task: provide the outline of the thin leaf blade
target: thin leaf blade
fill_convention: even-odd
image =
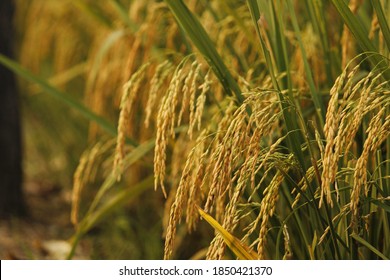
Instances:
[[[232,250],[237,257],[242,260],[254,260],[258,259],[258,257],[255,252],[254,252],[241,243],[241,241],[227,231],[213,218],[200,208],[198,207],[199,214],[219,233],[220,233],[228,247]]]

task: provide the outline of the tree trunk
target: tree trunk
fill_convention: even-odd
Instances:
[[[8,70],[4,66],[0,65],[0,217],[21,216],[26,213],[26,209],[23,197],[22,186],[22,172],[21,161],[22,157],[21,150],[21,135],[19,109],[17,87],[15,76]],[[12,58],[13,45],[13,32],[12,28],[13,10],[13,0],[0,0],[0,53]]]

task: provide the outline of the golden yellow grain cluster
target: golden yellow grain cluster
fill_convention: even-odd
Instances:
[[[149,64],[145,64],[140,67],[138,71],[132,75],[129,81],[125,83],[123,87],[123,91],[120,106],[120,112],[117,132],[118,130],[117,143],[114,164],[114,170],[116,171],[118,180],[120,180],[120,177],[123,171],[123,160],[125,156],[125,148],[126,134],[129,124],[129,119],[132,112],[132,108],[143,79],[145,70]]]
[[[387,138],[389,133],[388,122],[389,117],[384,114],[388,109],[389,101],[386,89],[388,82],[383,80],[382,71],[388,71],[378,68],[368,73],[361,79],[354,82],[354,78],[359,69],[360,65],[356,65],[348,74],[345,72],[340,76],[331,90],[331,97],[328,108],[326,119],[325,129],[324,127],[326,143],[322,159],[323,166],[320,207],[324,200],[332,206],[333,204],[331,193],[332,191],[331,186],[337,187],[336,179],[338,174],[340,161],[349,163],[351,154],[357,154],[354,139],[364,119],[371,119],[366,130],[366,135],[363,146],[363,151],[357,157],[354,170],[350,207],[354,217],[353,224],[358,216],[359,201],[361,194],[367,196],[371,183],[367,181],[369,158],[369,153],[374,153]],[[365,191],[362,193],[363,187]]]
[[[224,229],[231,232],[236,228],[239,220],[239,211],[238,206],[242,202],[242,194],[249,183],[254,194],[259,188],[264,188],[263,183],[255,185],[255,174],[264,167],[267,172],[274,172],[275,164],[268,163],[276,160],[274,153],[285,137],[279,137],[280,131],[273,130],[280,117],[280,111],[277,97],[274,92],[260,89],[245,94],[247,98],[244,103],[238,107],[232,101],[226,108],[222,117],[218,122],[217,130],[213,133],[208,129],[203,130],[188,156],[170,213],[165,248],[165,258],[170,258],[173,249],[175,231],[186,207],[186,221],[190,229],[194,227],[198,216],[195,206],[204,203],[204,209],[210,213],[215,213],[216,218],[220,221]],[[263,233],[264,235],[268,217],[274,212],[265,211],[266,207],[272,208],[271,204],[275,205],[279,185],[281,181],[277,180],[278,184],[272,184],[272,191],[264,191],[273,194],[268,200],[264,200],[263,209],[258,219],[263,221]],[[221,236],[217,235],[211,243],[207,253],[207,259],[221,259],[224,254],[225,244]],[[279,138],[273,145],[267,146],[272,143],[272,138]],[[248,115],[247,108],[252,108],[252,113]],[[257,224],[249,229],[255,231]],[[202,87],[207,84],[207,75]],[[280,174],[277,178],[281,178]]]
[[[114,140],[109,140],[107,141],[100,141],[84,152],[80,158],[79,163],[76,170],[74,174],[73,183],[72,195],[71,200],[71,220],[72,224],[76,227],[78,226],[79,218],[79,210],[81,201],[82,193],[85,187],[96,179],[98,171],[98,167],[104,159],[105,154],[109,152],[111,153],[114,146]]]

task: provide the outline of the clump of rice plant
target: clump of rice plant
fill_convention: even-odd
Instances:
[[[281,2],[247,1],[258,36],[270,83],[265,85],[251,80],[245,80],[246,92],[241,91],[228,106],[219,105],[219,119],[214,116],[217,125],[209,122],[200,134],[186,161],[170,211],[165,247],[165,258],[172,258],[176,231],[182,216],[186,215],[188,230],[194,229],[199,214],[195,208],[200,205],[208,213],[214,216],[226,232],[235,233],[241,238],[242,244],[246,244],[257,253],[258,259],[287,257],[300,259],[389,258],[388,242],[383,240],[388,234],[387,201],[388,197],[388,180],[382,175],[388,171],[387,150],[381,150],[389,144],[389,130],[388,59],[377,51],[368,53],[370,49],[346,63],[342,62],[344,69],[338,75],[329,55],[329,41],[319,52],[328,63],[319,65],[319,59],[310,48],[320,40],[312,30],[313,24],[324,37],[327,31],[323,29],[328,19],[323,14],[317,18],[324,3],[305,3],[310,17],[306,22],[298,22],[292,1]],[[223,79],[230,75],[211,44],[206,48],[203,44],[212,42],[199,23],[182,1],[166,1],[177,20],[212,68],[221,82],[235,92],[235,84]],[[206,259],[222,259],[225,255],[226,237],[222,232],[217,232],[208,249]],[[351,10],[341,1],[333,1],[343,18],[345,7],[353,18],[360,6],[357,2],[350,2]],[[344,25],[341,57],[345,60],[351,51],[351,42],[345,47],[348,30]],[[304,36],[299,27],[307,23],[310,39],[303,40]],[[319,76],[317,72],[328,66],[327,77]],[[351,20],[349,28],[354,32],[355,22]],[[290,26],[292,34],[288,34],[286,26]],[[165,157],[159,157],[154,159],[160,162]],[[240,25],[247,24],[242,17]],[[296,56],[295,60],[289,59],[292,55]],[[375,215],[375,226],[371,223]]]
[[[389,211],[390,183],[390,122],[389,67],[390,30],[386,15],[390,10],[388,1],[319,1],[276,0],[218,1],[167,0],[163,1],[114,0],[105,4],[79,0],[76,8],[98,22],[102,28],[91,31],[86,63],[84,93],[85,107],[73,105],[74,110],[81,110],[90,122],[87,131],[90,148],[82,156],[74,177],[72,219],[77,231],[72,240],[74,249],[82,237],[108,214],[118,209],[141,206],[143,202],[136,200],[145,192],[162,200],[153,203],[153,210],[160,215],[162,230],[161,257],[167,259],[187,257],[214,259],[234,258],[275,259],[390,259]],[[81,197],[87,185],[95,186],[91,203]],[[72,44],[67,51],[58,50],[62,58],[75,51]],[[58,69],[66,68],[65,59],[58,59]],[[110,139],[105,142],[99,139],[104,136]]]

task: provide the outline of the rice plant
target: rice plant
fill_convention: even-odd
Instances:
[[[159,258],[258,259],[390,259],[389,211],[390,183],[390,97],[389,92],[390,4],[388,0],[362,1],[353,0],[311,1],[276,0],[218,1],[185,0],[145,1],[132,0],[92,1],[73,1],[68,12],[72,18],[84,16],[65,32],[58,34],[54,25],[45,38],[53,41],[32,58],[27,47],[21,50],[21,62],[29,71],[1,56],[0,62],[55,96],[89,121],[83,133],[87,134],[89,147],[81,157],[73,179],[72,218],[75,228],[70,259],[79,243],[98,222],[104,222],[107,215],[119,209],[147,205],[159,216],[163,240],[158,240]],[[62,93],[78,85],[67,79],[65,88],[54,79],[39,78],[36,68],[45,59],[50,61],[51,71],[80,75],[84,78],[81,97]],[[47,7],[42,1],[34,0],[27,10],[33,13],[34,6]],[[140,199],[141,195],[158,198],[151,204]],[[66,36],[82,40],[83,44],[76,44],[60,36]],[[88,199],[83,198],[83,193],[89,185],[91,189]],[[55,41],[67,43],[50,50]],[[80,38],[77,32],[88,34]]]

